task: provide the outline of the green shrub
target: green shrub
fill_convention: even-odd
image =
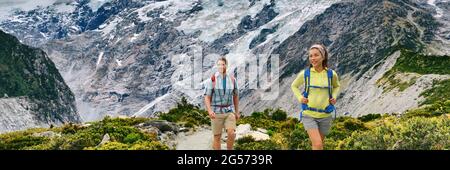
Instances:
[[[434,81],[432,86],[433,87],[424,91],[420,94],[420,97],[424,97],[425,99],[424,101],[420,103],[420,105],[431,104],[438,102],[450,100],[450,79],[446,79],[448,80],[438,81]]]
[[[238,150],[279,150],[282,148],[274,142],[270,140],[265,140],[263,141],[258,141],[246,143],[240,144],[236,144],[235,149]]]
[[[157,116],[162,120],[166,120],[170,122],[185,124],[186,127],[191,127],[201,125],[206,125],[210,124],[210,120],[208,116],[208,113],[204,110],[202,110],[195,106],[187,102],[186,98],[183,97],[180,103],[178,103],[176,108],[170,109],[169,112],[165,113],[158,113]]]
[[[276,121],[283,121],[287,119],[287,115],[286,112],[283,111],[279,109],[276,110],[276,111],[272,113],[272,119]]]
[[[344,128],[351,131],[364,130],[368,129],[364,126],[364,123],[357,119],[349,119],[343,122],[343,124]]]
[[[252,128],[253,129],[262,128],[268,130],[275,131],[273,132],[278,131],[280,123],[280,122],[272,120],[273,119],[266,119],[256,118],[252,116],[248,117],[246,117],[239,120],[237,124],[250,124]]]
[[[352,133],[352,135],[342,141],[338,147],[338,149],[357,149],[380,150],[396,149],[405,150],[403,149],[412,150],[420,150],[443,149],[449,149],[450,123],[449,119],[435,118],[428,118],[414,117],[404,121],[384,124],[371,130],[358,133]]]
[[[357,118],[359,119],[359,120],[363,122],[367,122],[377,119],[381,118],[381,115],[379,114],[367,114],[369,115],[365,115]]]
[[[448,66],[450,65],[450,56],[431,56],[418,53],[408,50],[405,49],[401,50],[401,55],[397,60],[393,68],[398,70],[402,72],[410,72],[422,74],[440,74],[444,75],[446,74],[450,74],[450,70]]]
[[[269,114],[268,116],[267,112],[253,112],[251,115],[252,118],[261,119],[267,119],[269,118]]]
[[[131,133],[129,134],[125,137],[123,141],[125,143],[129,143],[127,144],[133,143],[144,138],[142,134],[136,133]]]
[[[78,131],[84,129],[84,128],[79,125],[71,123],[67,124],[66,124],[59,128],[58,129],[57,131],[61,132],[63,134],[74,134]]]
[[[401,52],[401,53],[393,67],[383,75],[383,77],[377,81],[378,85],[384,84],[388,85],[384,87],[384,92],[388,91],[394,88],[398,87],[399,91],[403,91],[404,90],[415,83],[418,77],[415,76],[410,80],[402,83],[399,79],[395,78],[397,74],[402,73],[434,74],[446,75],[450,74],[450,70],[448,66],[450,65],[450,56],[432,56],[421,54],[421,53],[402,48],[398,48]],[[450,87],[449,82],[442,82],[442,86],[432,90],[423,93],[426,97],[432,94],[423,104],[428,104],[432,103],[441,97],[448,99],[448,87]]]
[[[42,144],[48,141],[48,139],[44,137],[24,136],[15,136],[17,137],[7,138],[2,138],[0,141],[0,150],[20,150],[30,146]]]
[[[98,147],[88,147],[84,149],[86,150],[127,150],[129,146],[126,144],[118,142],[108,142]]]
[[[289,145],[289,149],[302,149],[302,150],[311,148],[311,145],[308,134],[307,134],[306,130],[302,129],[296,129],[289,133],[288,137]]]
[[[130,150],[169,150],[169,148],[168,146],[161,143],[162,142],[154,141],[143,141],[141,140],[132,145],[129,149]]]
[[[417,109],[411,110],[406,111],[402,117],[403,119],[407,119],[413,117],[432,117],[439,116],[445,114],[449,114],[450,112],[450,100],[446,100],[448,101],[437,101],[437,102],[432,104],[432,105],[425,106]]]
[[[237,140],[236,141],[237,144],[241,144],[255,142],[255,139],[251,136],[245,136]]]

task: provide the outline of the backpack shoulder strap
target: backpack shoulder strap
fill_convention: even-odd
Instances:
[[[234,88],[236,88],[235,79],[235,77],[231,74],[230,73],[230,78],[232,82]]]
[[[332,83],[333,75],[333,71],[332,69],[328,69],[327,71],[328,83],[328,87],[329,97],[330,99],[333,98],[332,95]]]
[[[310,78],[310,68],[306,68],[304,72],[304,77],[305,89],[305,93],[306,91],[308,95],[309,94]]]
[[[215,86],[216,82],[216,78],[214,73],[211,77],[212,85],[212,90],[214,91]]]
[[[211,77],[212,85],[212,91],[210,101],[211,103],[214,96],[214,91],[216,90],[214,90],[216,82],[216,78],[214,73]]]

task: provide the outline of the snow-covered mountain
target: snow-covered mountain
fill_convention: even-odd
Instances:
[[[13,2],[0,6],[3,11],[0,15],[2,16],[0,27],[1,28],[18,37],[25,43],[39,48],[49,40],[66,38],[72,35],[76,35],[88,30],[96,29],[111,15],[115,15],[126,6],[126,2],[111,5],[109,2],[112,0],[59,0],[31,1],[25,1]]]
[[[355,1],[325,0],[239,0],[235,1],[213,0],[141,0],[123,0],[101,1],[77,0],[63,3],[67,10],[56,10],[61,3],[26,11],[19,11],[14,13],[0,24],[0,28],[18,37],[22,42],[45,49],[76,96],[77,108],[84,120],[96,120],[106,115],[151,116],[158,111],[166,111],[175,105],[181,96],[186,96],[194,103],[202,104],[200,83],[211,75],[216,57],[224,54],[230,61],[231,70],[238,68],[244,68],[257,62],[252,55],[258,54],[260,58],[266,58],[270,55],[279,54],[279,75],[271,83],[272,87],[279,86],[279,92],[276,100],[260,100],[264,89],[250,89],[252,81],[238,75],[238,81],[241,86],[241,107],[244,114],[270,107],[282,107],[294,116],[300,110],[289,87],[297,72],[306,67],[306,50],[313,43],[322,41],[330,50],[330,67],[340,73],[343,87],[338,104],[339,113],[349,112],[354,116],[370,113],[398,112],[417,106],[419,100],[404,100],[418,98],[419,93],[427,88],[417,88],[431,81],[426,76],[403,92],[382,93],[382,89],[373,83],[391,67],[399,54],[394,51],[388,55],[385,51],[402,45],[413,49],[422,44],[426,46],[426,51],[433,54],[449,54],[450,47],[449,18],[449,1],[442,1],[359,0]],[[193,72],[191,61],[201,60],[203,64],[193,69],[199,69],[206,74],[185,74]],[[188,81],[198,80],[191,88],[186,88]],[[431,76],[445,79],[445,76]]]

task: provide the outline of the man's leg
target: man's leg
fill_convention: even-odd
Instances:
[[[235,139],[236,119],[234,113],[229,113],[225,121],[225,126],[227,133],[227,149],[229,150],[233,150],[233,147]]]
[[[231,129],[227,129],[227,149],[229,150],[233,150],[233,147],[235,139],[235,129],[229,128]]]
[[[214,135],[213,144],[213,149],[216,150],[221,150],[221,134],[216,134]]]
[[[224,123],[225,119],[223,115],[221,114],[216,114],[216,118],[211,120],[211,124],[213,135],[213,142],[212,146],[214,150],[221,150],[221,137],[222,131],[224,127]]]

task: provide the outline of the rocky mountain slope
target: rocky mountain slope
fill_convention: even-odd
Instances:
[[[330,67],[338,72],[341,78],[342,90],[337,106],[339,115],[347,112],[354,117],[370,113],[401,112],[418,106],[423,99],[419,94],[433,87],[433,81],[448,79],[449,73],[426,72],[407,79],[409,85],[402,90],[397,88],[387,91],[382,89],[392,85],[378,82],[394,67],[403,50],[431,56],[443,56],[445,62],[450,52],[449,12],[449,2],[444,0],[436,1],[410,0],[304,1],[280,0],[203,1],[199,0],[134,1],[130,0],[120,1],[115,0],[106,2],[96,10],[91,9],[87,0],[78,0],[67,4],[75,9],[61,12],[51,10],[55,5],[30,11],[17,12],[12,19],[1,22],[0,28],[17,36],[22,41],[43,48],[54,62],[64,79],[75,94],[77,107],[84,120],[97,120],[107,115],[121,115],[151,117],[158,111],[166,111],[174,106],[181,96],[188,97],[192,103],[202,105],[202,98],[201,82],[209,77],[212,72],[215,58],[221,54],[229,58],[232,71],[258,61],[251,55],[258,54],[260,58],[266,58],[270,55],[279,55],[279,76],[265,86],[276,87],[278,82],[279,91],[275,100],[262,100],[261,95],[266,89],[252,89],[252,79],[246,79],[242,72],[237,75],[241,90],[241,107],[244,115],[270,107],[280,107],[292,116],[297,116],[299,108],[289,87],[298,72],[306,67],[307,48],[313,43],[320,42],[326,45],[330,51]],[[193,65],[192,61],[202,60],[202,66]],[[50,15],[60,19],[51,24]],[[193,68],[206,74],[193,74]],[[32,25],[31,29],[25,29],[25,25]],[[190,86],[189,81],[196,81]],[[73,31],[58,31],[64,29]],[[43,19],[31,19],[39,17]]]
[[[35,127],[48,127],[51,125],[58,125],[69,122],[81,123],[75,104],[75,97],[66,84],[56,68],[54,64],[42,50],[30,47],[21,43],[13,36],[0,31],[0,85],[0,132],[5,132],[25,129]]]

